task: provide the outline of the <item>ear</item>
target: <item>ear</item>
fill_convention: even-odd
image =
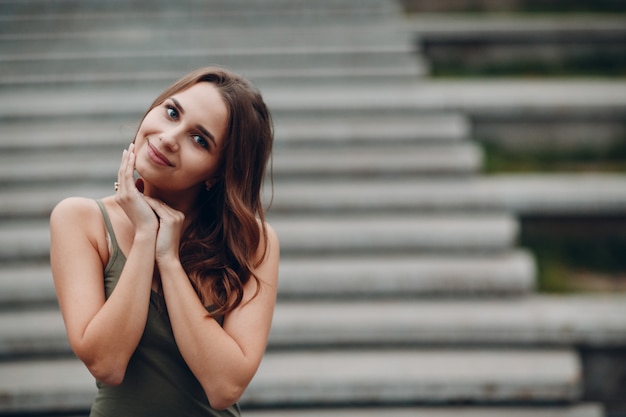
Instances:
[[[216,184],[220,182],[223,178],[221,174],[219,172],[217,173],[213,173],[213,175],[209,178],[205,180],[205,187],[207,191]]]

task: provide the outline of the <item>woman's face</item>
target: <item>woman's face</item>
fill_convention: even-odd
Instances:
[[[149,111],[139,127],[135,141],[136,162],[135,168],[145,181],[162,190],[174,191],[197,190],[205,187],[206,181],[210,183],[218,168],[228,120],[228,110],[219,92],[213,84],[201,81],[186,90],[179,92],[168,98],[158,106]]]

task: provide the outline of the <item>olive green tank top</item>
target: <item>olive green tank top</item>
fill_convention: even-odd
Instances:
[[[186,364],[176,344],[162,296],[153,291],[151,295],[146,327],[136,350],[129,362],[123,382],[117,386],[110,386],[97,381],[98,393],[91,410],[90,417],[165,417],[181,416],[240,417],[240,407],[236,404],[225,410],[216,410],[211,408],[205,393],[200,384]],[[101,201],[96,201],[102,212],[108,234],[110,252],[109,259],[104,271],[104,282],[106,298],[110,296],[119,278],[127,258],[119,248],[107,211]]]

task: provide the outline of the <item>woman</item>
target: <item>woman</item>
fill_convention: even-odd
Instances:
[[[60,202],[51,214],[51,264],[57,294],[72,349],[96,379],[99,391],[91,412],[91,416],[239,416],[238,401],[259,366],[267,341],[276,297],[279,245],[275,232],[265,223],[260,193],[273,139],[271,117],[259,93],[244,79],[224,69],[211,67],[194,71],[169,87],[157,98],[143,118],[132,144],[123,152],[114,194],[99,201],[73,197]]]

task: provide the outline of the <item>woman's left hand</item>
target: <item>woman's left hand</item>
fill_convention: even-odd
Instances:
[[[159,218],[159,228],[157,234],[156,246],[155,251],[155,256],[157,263],[162,260],[169,259],[178,259],[179,255],[179,248],[185,216],[183,213],[172,208],[162,201],[148,196],[143,196]]]

